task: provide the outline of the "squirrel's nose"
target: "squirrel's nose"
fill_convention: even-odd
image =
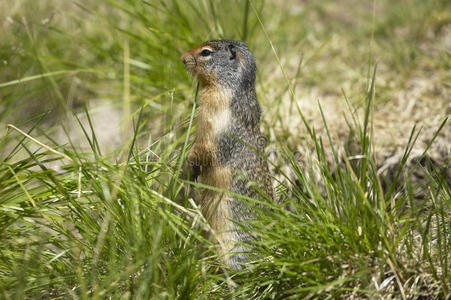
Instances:
[[[195,63],[195,59],[193,55],[189,52],[184,53],[181,57],[181,59],[186,66],[186,64]]]
[[[182,62],[183,62],[185,65],[187,61],[187,57],[189,56],[189,53],[184,53],[181,57]]]

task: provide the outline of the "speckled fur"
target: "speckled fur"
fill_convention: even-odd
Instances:
[[[196,140],[188,156],[191,167],[192,178],[202,183],[254,198],[260,198],[254,186],[256,186],[272,198],[273,194],[267,163],[261,155],[264,151],[264,145],[260,130],[261,109],[256,96],[255,85],[256,66],[253,56],[244,42],[222,40],[207,42],[185,53],[182,57],[186,67],[200,82],[199,109],[196,119],[197,123]],[[204,189],[197,200],[205,216],[214,230],[227,264],[233,268],[240,269],[240,263],[249,260],[245,253],[239,253],[249,250],[235,243],[250,241],[251,237],[246,233],[236,228],[235,222],[244,222],[252,218],[252,208],[241,199],[224,193]],[[205,48],[213,53],[206,57],[200,54]]]

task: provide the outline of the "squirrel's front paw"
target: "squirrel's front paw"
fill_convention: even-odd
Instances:
[[[195,151],[192,150],[188,155],[187,159],[187,163],[189,168],[189,180],[191,181],[195,181],[200,174],[200,169],[201,165],[197,155]]]
[[[189,167],[189,177],[190,181],[196,181],[198,177],[200,174],[201,169],[200,165],[192,164],[190,162]]]

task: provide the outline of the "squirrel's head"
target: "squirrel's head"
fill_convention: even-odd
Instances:
[[[253,56],[245,43],[240,41],[220,40],[214,40],[203,43],[199,46],[194,48],[183,54],[181,58],[185,65],[186,69],[196,77],[203,86],[213,85],[225,87],[233,89],[245,89],[254,86],[255,81],[256,67],[255,61]]]

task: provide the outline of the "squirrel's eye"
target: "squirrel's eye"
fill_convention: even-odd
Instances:
[[[210,54],[213,52],[207,49],[204,49],[200,54],[200,55],[205,57],[210,55]]]

